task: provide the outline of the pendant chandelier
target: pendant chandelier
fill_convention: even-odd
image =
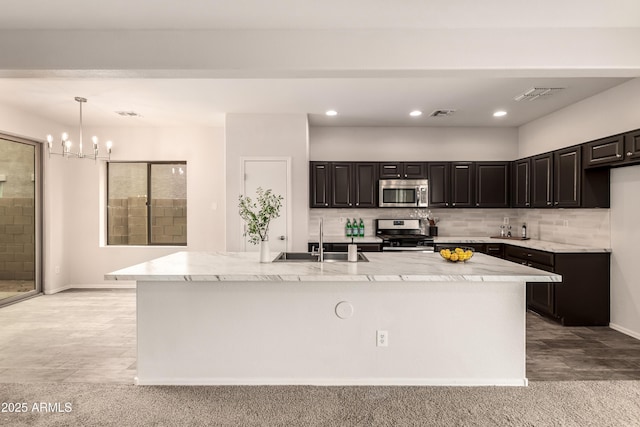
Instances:
[[[92,153],[85,154],[83,151],[83,133],[82,110],[82,104],[87,102],[87,98],[78,97],[73,98],[79,103],[79,135],[78,152],[72,152],[72,142],[69,138],[68,134],[64,132],[61,137],[61,141],[62,153],[53,151],[53,138],[51,134],[47,135],[47,144],[49,155],[59,155],[68,158],[70,157],[97,160],[109,160],[112,149],[112,141],[106,141],[106,149],[107,155],[99,156],[98,138],[95,136],[92,137],[93,148]]]

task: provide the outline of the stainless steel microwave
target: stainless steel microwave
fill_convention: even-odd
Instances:
[[[418,180],[400,180],[393,179],[389,180],[379,180],[379,207],[428,207],[428,180],[424,179]]]

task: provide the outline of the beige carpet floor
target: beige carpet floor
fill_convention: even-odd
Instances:
[[[640,381],[571,381],[567,382],[534,382],[528,387],[321,387],[299,386],[213,387],[163,387],[95,384],[0,384],[0,402],[26,402],[28,409],[26,413],[0,413],[0,426],[19,426],[581,426],[640,426]],[[54,412],[34,412],[34,402],[39,409],[42,401]]]

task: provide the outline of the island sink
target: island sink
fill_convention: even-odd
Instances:
[[[281,252],[272,262],[318,262],[319,257],[318,253],[302,252]],[[342,252],[324,252],[324,262],[348,262],[348,253]],[[361,253],[358,253],[357,262],[369,262],[365,255]]]

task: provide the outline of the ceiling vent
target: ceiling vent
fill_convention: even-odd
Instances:
[[[552,95],[559,91],[566,89],[564,88],[539,88],[535,87],[529,89],[523,93],[518,95],[513,99],[516,101],[521,101],[525,100],[532,101],[541,97],[547,97]]]
[[[457,111],[453,109],[437,109],[439,110],[434,110],[430,115],[430,117],[442,117],[451,116]]]
[[[115,113],[121,116],[128,117],[142,117],[141,115],[133,111],[116,111]]]

